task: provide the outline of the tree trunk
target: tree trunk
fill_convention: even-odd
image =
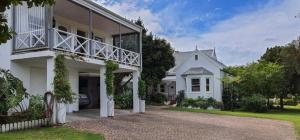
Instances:
[[[280,98],[280,109],[283,110],[284,108],[283,99],[283,95],[281,95]]]
[[[270,107],[270,100],[268,96],[267,101],[267,108],[269,111]]]

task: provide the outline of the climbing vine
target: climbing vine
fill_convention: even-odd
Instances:
[[[65,66],[65,59],[64,55],[60,54],[56,56],[55,61],[55,66],[54,70],[55,74],[54,79],[53,85],[54,83],[54,93],[56,98],[58,102],[68,103],[72,103],[73,101],[73,97],[69,81],[67,78],[68,72],[67,68]]]
[[[117,70],[119,67],[119,65],[110,60],[106,61],[105,60],[106,66],[106,70],[105,74],[106,78],[105,81],[106,85],[107,95],[112,96],[113,96],[115,90],[114,89],[114,76],[113,71]]]
[[[142,100],[145,99],[146,89],[146,84],[144,80],[140,79],[138,85],[140,86],[138,88],[140,100],[141,98]]]

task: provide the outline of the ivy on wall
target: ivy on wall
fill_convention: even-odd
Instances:
[[[113,71],[117,70],[119,67],[119,65],[110,60],[106,61],[105,60],[106,66],[106,70],[105,74],[106,78],[105,80],[107,93],[108,96],[113,96],[115,90],[114,89],[114,76]]]
[[[64,55],[60,54],[56,56],[55,61],[55,66],[54,70],[55,74],[53,83],[54,85],[54,94],[58,102],[66,103],[68,104],[73,102],[73,97],[70,84],[68,78],[68,71],[66,67],[65,66],[65,59]]]
[[[146,84],[144,80],[140,79],[138,85],[139,85],[138,89],[139,93],[139,96],[141,100],[145,99],[146,89]]]

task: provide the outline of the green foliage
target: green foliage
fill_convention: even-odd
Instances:
[[[7,70],[0,69],[0,114],[6,114],[9,109],[20,105],[20,103],[27,95],[25,92],[25,87],[24,89],[22,81],[15,77]]]
[[[255,95],[247,96],[242,98],[241,107],[242,105],[242,110],[253,112],[267,112],[267,108],[266,99],[265,100],[264,96],[257,94],[253,94]]]
[[[165,103],[163,102],[166,101],[166,96],[160,93],[154,93],[156,94],[151,94],[150,97],[150,101],[154,103],[161,104]]]
[[[138,85],[139,83],[139,89],[138,87],[139,95],[140,99],[143,100],[145,99],[146,91],[146,86],[145,81],[144,81],[141,79],[140,78]]]
[[[68,78],[68,71],[67,69],[64,61],[65,61],[64,55],[60,54],[56,56],[55,61],[55,68],[54,70],[55,74],[53,83],[54,85],[54,94],[58,102],[62,102],[68,104],[73,102],[73,96]]]
[[[146,83],[150,90],[154,89],[152,87],[157,84],[160,83],[161,79],[165,77],[166,75],[166,71],[167,71],[175,65],[175,60],[173,56],[174,51],[171,47],[170,43],[169,43],[164,39],[153,37],[152,33],[147,34],[147,30],[144,26],[143,23],[139,18],[136,22],[136,24],[143,27],[142,42],[143,48],[142,52],[143,56],[142,58],[143,64],[142,79],[144,79]],[[152,92],[154,91],[149,91]]]
[[[201,97],[196,98],[198,99],[187,98],[189,99],[184,99],[182,105],[182,106],[187,107],[199,108],[203,109],[207,109],[208,107],[212,107],[216,109],[221,109],[223,105],[222,102],[220,102],[216,101],[213,97],[212,99],[211,97],[206,99]]]
[[[105,74],[106,78],[105,81],[106,85],[107,95],[112,96],[114,95],[114,90],[115,92],[114,85],[114,76],[113,71],[117,70],[119,66],[119,65],[115,63],[111,60],[107,60],[109,61],[105,61],[106,66],[106,70]]]
[[[114,98],[116,108],[123,109],[129,109],[133,108],[133,98],[132,94],[123,94],[121,95],[115,95]]]
[[[44,6],[50,4],[48,5],[53,5],[55,2],[55,0],[1,0],[0,5],[0,46],[3,42],[4,43],[8,42],[6,41],[12,39],[13,34],[14,36],[14,32],[7,24],[7,19],[6,15],[4,15],[5,10],[10,8],[12,5],[17,6],[15,5],[20,5],[23,3],[21,2],[26,2],[29,8],[33,6]]]
[[[44,113],[43,97],[38,95],[36,96],[32,96],[30,97],[28,110],[26,112],[26,116],[28,120],[37,119],[41,119],[43,117]]]
[[[182,91],[179,91],[179,95],[177,95],[176,100],[176,102],[178,106],[182,106],[183,101],[185,97],[185,93],[184,90],[180,90]]]

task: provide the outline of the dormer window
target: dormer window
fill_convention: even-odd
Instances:
[[[195,55],[195,59],[197,62],[198,59],[198,55]]]

